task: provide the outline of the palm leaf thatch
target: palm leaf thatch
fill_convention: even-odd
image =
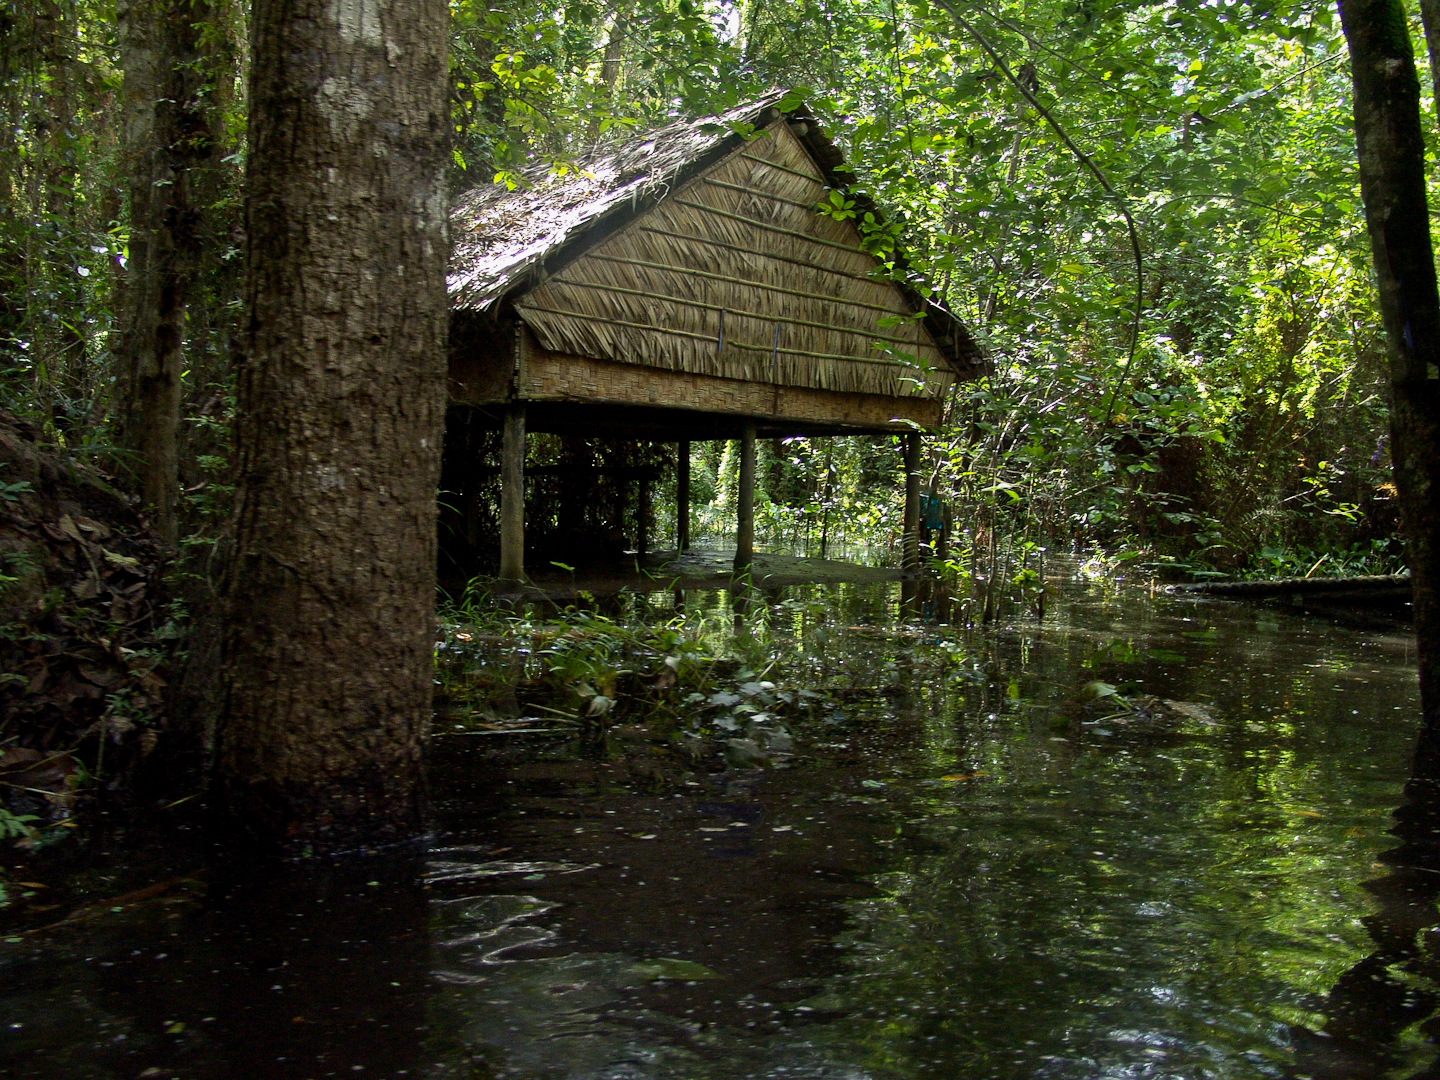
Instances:
[[[452,217],[455,242],[450,285],[455,308],[492,316],[511,309],[547,351],[677,372],[846,393],[939,399],[958,377],[974,377],[984,360],[965,328],[947,310],[923,299],[907,282],[888,275],[853,223],[817,212],[831,190],[843,189],[840,155],[804,110],[778,111],[779,93],[718,117],[670,125],[581,161],[577,172],[561,177],[532,177],[530,186],[511,192],[492,186],[462,196]],[[876,212],[867,201],[857,200],[859,213]]]

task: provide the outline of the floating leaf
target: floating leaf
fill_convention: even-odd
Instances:
[[[696,962],[671,958],[659,958],[637,962],[631,966],[630,973],[651,980],[674,980],[697,981],[714,979],[720,977],[710,969]]]

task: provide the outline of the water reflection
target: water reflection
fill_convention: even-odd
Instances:
[[[1403,1058],[1396,1045],[1408,1030],[1432,1043],[1440,1035],[1439,996],[1435,989],[1440,983],[1440,913],[1434,904],[1440,893],[1440,729],[1422,730],[1403,804],[1395,811],[1392,832],[1402,843],[1377,855],[1377,862],[1391,867],[1391,872],[1362,886],[1377,900],[1378,910],[1362,919],[1375,948],[1341,975],[1318,1008],[1327,1018],[1319,1034],[1301,1026],[1295,1030],[1298,1073],[1331,1080],[1352,1080],[1373,1075],[1377,1063],[1395,1066]],[[1440,1077],[1440,1060],[1434,1060],[1409,1076]]]
[[[86,921],[10,944],[0,971],[5,993],[0,1009],[9,1029],[0,1058],[0,1074],[16,1077],[315,1077],[325,1075],[418,1075],[426,1036],[425,994],[431,965],[426,900],[418,880],[424,863],[414,854],[332,866],[294,868],[221,864],[198,874],[182,889],[98,914]]]
[[[226,867],[114,914],[0,947],[0,1015],[15,1026],[0,1047],[0,1074],[21,1077],[389,1076],[734,1080],[749,1076],[974,1080],[1433,1076],[1440,879],[1440,739],[1424,742],[1387,838],[1413,749],[1414,675],[1405,638],[1349,631],[1245,607],[1079,585],[1039,623],[1031,611],[980,634],[943,591],[897,584],[661,593],[658,601],[726,631],[740,615],[748,648],[826,694],[784,767],[703,772],[679,762],[661,735],[619,724],[607,742],[464,738],[436,740],[433,768],[438,837],[427,858],[272,874]]]

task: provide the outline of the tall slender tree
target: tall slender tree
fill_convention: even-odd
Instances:
[[[124,80],[122,111],[124,157],[129,181],[130,235],[126,305],[121,432],[130,451],[141,495],[157,534],[170,545],[176,543],[180,422],[187,316],[202,239],[202,208],[197,204],[198,174],[212,164],[219,141],[217,101],[202,42],[211,11],[209,0],[121,0],[116,9]]]
[[[257,0],[253,10],[246,214],[248,236],[245,347],[238,384],[236,517],[224,643],[224,696],[218,728],[214,809],[230,832],[282,852],[333,851],[413,837],[424,825],[423,747],[429,720],[432,677],[436,491],[443,424],[448,303],[446,293],[447,8],[444,0]]]
[[[1440,304],[1429,225],[1419,87],[1404,0],[1340,0],[1341,19],[1350,50],[1354,117],[1362,191],[1390,360],[1391,406],[1391,453],[1412,582],[1422,707],[1427,726],[1440,723],[1440,502]]]

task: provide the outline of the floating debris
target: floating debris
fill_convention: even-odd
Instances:
[[[597,868],[600,864],[583,864],[559,862],[495,861],[480,863],[438,861],[432,862],[423,880],[427,884],[483,879],[510,875],[549,874],[573,874]]]

